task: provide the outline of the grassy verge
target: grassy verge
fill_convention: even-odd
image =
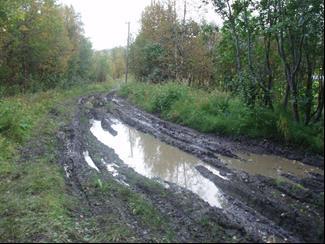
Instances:
[[[324,154],[324,130],[323,121],[317,125],[309,126],[293,122],[290,115],[285,112],[278,107],[273,111],[259,107],[252,109],[246,106],[239,98],[233,97],[226,93],[215,91],[209,92],[174,83],[170,83],[162,85],[155,85],[140,83],[129,83],[131,84],[121,86],[120,95],[128,98],[134,103],[148,112],[159,113],[163,118],[198,130],[202,132],[216,133],[226,135],[243,135],[255,138],[268,138],[290,144],[296,145],[317,153]]]
[[[32,94],[18,95],[0,99],[0,220],[0,242],[63,242],[84,240],[77,229],[69,211],[77,203],[67,193],[62,170],[56,163],[57,157],[57,145],[56,134],[59,128],[70,120],[76,105],[77,98],[82,95],[107,91],[111,89],[112,84],[95,84],[72,88],[68,90],[54,90]],[[53,116],[54,112],[59,116]]]
[[[110,180],[102,183],[100,194],[107,199],[111,198],[111,193],[120,201],[113,204],[121,204],[121,202],[126,203],[126,209],[125,215],[127,211],[134,217],[145,230],[150,230],[151,234],[155,234],[152,238],[152,242],[172,242],[175,234],[171,229],[169,222],[167,217],[162,215],[151,202],[146,199],[139,193],[135,192],[113,180]],[[97,237],[98,238],[91,241],[95,242],[99,240],[114,241],[122,242],[123,241],[130,242],[130,240],[141,241],[141,239],[133,239],[138,238],[137,235],[130,230],[126,224],[119,223],[118,216],[113,217],[110,213],[110,217],[114,220],[114,223],[109,223],[105,220],[104,225],[111,229],[117,225],[117,231],[108,230]],[[150,180],[150,188],[152,183]],[[111,199],[112,203],[115,200]],[[105,216],[107,220],[109,217]]]

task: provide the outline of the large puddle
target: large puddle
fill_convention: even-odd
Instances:
[[[221,208],[226,206],[226,202],[220,190],[209,180],[201,175],[194,167],[198,165],[203,165],[213,173],[226,180],[229,180],[220,174],[218,170],[204,163],[194,156],[184,152],[159,140],[151,135],[143,133],[129,126],[122,123],[118,120],[113,120],[112,128],[118,133],[113,135],[111,133],[103,129],[100,121],[92,120],[91,133],[100,141],[115,151],[115,152],[123,161],[137,172],[147,177],[152,178],[158,177],[166,181],[174,183],[187,189],[195,193],[211,205]],[[238,156],[242,159],[235,159],[222,156],[219,156],[221,160],[231,168],[238,169],[253,175],[263,175],[269,177],[286,179],[280,175],[283,173],[289,173],[299,177],[303,177],[312,172],[323,174],[325,172],[317,168],[303,164],[299,162],[272,155],[263,155],[239,153]],[[90,162],[87,152],[84,157],[92,168],[93,164]]]
[[[236,153],[242,159],[236,159],[223,156],[218,157],[230,168],[232,168],[247,172],[253,175],[259,175],[286,180],[288,180],[280,174],[287,173],[291,174],[300,178],[307,177],[309,173],[313,173],[324,174],[324,171],[316,167],[310,166],[298,161],[293,160],[289,160],[285,158],[273,155],[258,154]]]
[[[210,171],[226,180],[227,178],[220,175],[219,171],[204,163],[197,158],[165,143],[148,134],[143,133],[116,120],[115,119],[112,128],[118,133],[115,137],[109,132],[103,129],[100,121],[93,120],[92,123],[91,131],[96,138],[103,143],[114,150],[117,155],[128,165],[134,169],[138,173],[150,178],[158,177],[166,181],[174,183],[187,189],[195,193],[212,206],[215,206],[220,208],[224,206],[225,202],[221,192],[212,182],[201,175],[194,167],[198,165],[205,165]]]

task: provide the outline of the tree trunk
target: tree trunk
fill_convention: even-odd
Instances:
[[[244,6],[244,17],[245,25],[247,29],[247,48],[248,46],[247,55],[248,60],[250,75],[250,80],[251,84],[250,95],[249,99],[250,99],[249,103],[254,107],[255,105],[256,96],[257,84],[259,83],[255,73],[255,69],[253,65],[253,60],[252,55],[253,57],[252,42],[252,35],[248,18],[247,10],[247,6]]]
[[[292,96],[292,107],[293,117],[296,122],[300,121],[299,111],[298,98],[298,93],[296,77],[298,71],[300,66],[301,58],[301,49],[299,55],[293,55],[295,56],[293,61],[294,63],[290,65],[288,62],[284,48],[283,37],[283,33],[281,32],[279,37],[277,37],[278,49],[281,58],[283,63],[287,82],[287,88],[285,97],[284,104],[285,109],[287,109],[289,98],[289,91],[291,92]],[[301,44],[300,47],[301,48]]]
[[[299,110],[298,99],[298,92],[296,83],[293,79],[292,84],[292,92],[293,98],[292,105],[293,115],[296,122],[299,122],[300,120]]]
[[[186,75],[184,71],[184,59],[185,51],[184,44],[186,32],[186,23],[187,5],[187,0],[184,0],[184,7],[183,18],[182,22],[180,39],[179,48],[179,59],[180,57],[179,67],[182,78],[183,79],[187,79]]]
[[[311,119],[311,114],[312,108],[313,102],[312,104],[313,96],[312,92],[313,74],[313,67],[314,67],[309,56],[308,51],[307,49],[306,52],[307,71],[306,89],[305,92],[306,101],[305,110],[305,125],[308,125]]]
[[[321,118],[324,110],[324,78],[325,72],[324,53],[324,33],[323,31],[322,40],[322,73],[320,74],[321,76],[319,80],[319,87],[318,102],[318,106],[316,111],[315,118],[313,122],[317,122],[320,121]]]
[[[269,34],[268,34],[266,43],[265,48],[265,60],[267,73],[268,77],[267,84],[267,89],[265,92],[265,99],[264,97],[265,102],[265,106],[269,107],[269,108],[273,109],[272,93],[273,81],[273,73],[270,60],[271,35]]]
[[[233,16],[231,7],[229,1],[227,1],[227,5],[229,14],[228,18],[230,23],[231,33],[232,31],[232,38],[233,38],[236,50],[236,68],[237,74],[239,78],[239,81],[242,82],[243,80],[241,64],[241,57],[240,46],[240,42],[239,37],[236,31],[236,27]]]
[[[290,74],[287,75],[287,81],[291,95],[292,95],[291,104],[292,102],[292,109],[293,117],[296,122],[299,122],[300,120],[299,112],[298,97],[298,93],[296,79],[295,74],[291,74],[290,71],[286,71]],[[286,102],[288,102],[287,100]],[[287,88],[288,90],[288,87]]]
[[[180,80],[179,75],[178,52],[179,45],[178,42],[178,32],[176,24],[176,5],[176,1],[173,1],[172,7],[173,9],[173,15],[174,13],[173,19],[173,23],[174,41],[174,55],[175,69],[175,73],[174,75],[176,80]]]
[[[318,102],[318,106],[316,111],[315,118],[313,121],[314,123],[319,122],[322,116],[324,109],[324,69],[323,67],[323,72],[322,76],[319,81],[319,87]]]
[[[292,95],[292,107],[293,117],[296,122],[300,121],[298,100],[297,75],[300,68],[301,61],[302,57],[302,51],[305,38],[305,27],[306,26],[302,25],[302,33],[294,37],[290,26],[280,28],[276,37],[278,48],[278,52],[283,64],[284,69],[288,86],[290,91]],[[280,23],[286,23],[283,19],[285,15],[281,1],[279,1],[276,11],[279,15]],[[289,95],[288,87],[287,88],[284,104],[285,108],[287,108]],[[286,51],[285,44],[285,38],[288,38],[286,42],[288,46],[288,50]],[[288,58],[287,52],[293,57]],[[300,38],[299,42],[298,44],[297,39]],[[286,36],[283,34],[287,34]]]
[[[288,84],[286,86],[285,96],[283,104],[283,106],[285,109],[286,110],[288,109],[288,105],[290,96],[290,88]]]
[[[240,51],[240,47],[238,35],[235,34],[236,50],[236,59],[237,69],[237,73],[239,77],[240,82],[241,81],[243,80],[242,76],[241,63]]]
[[[322,84],[320,89],[319,98],[319,102],[317,111],[314,121],[315,123],[320,121],[321,118],[324,110],[324,81],[322,81]]]

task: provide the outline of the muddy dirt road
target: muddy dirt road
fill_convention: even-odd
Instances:
[[[164,121],[153,115],[143,112],[113,93],[86,97],[79,99],[79,108],[70,126],[62,129],[58,136],[61,142],[61,163],[66,173],[66,179],[72,194],[78,197],[82,204],[77,215],[84,218],[96,216],[109,216],[110,221],[98,225],[105,232],[108,224],[113,225],[126,226],[129,234],[125,234],[124,241],[229,242],[324,242],[324,189],[323,158],[319,156],[309,155],[286,148],[281,147],[265,141],[242,140],[205,135],[184,127]],[[264,154],[272,154],[292,160],[299,166],[292,172],[283,171],[278,173],[279,177],[275,178],[260,171],[253,173],[245,168],[230,164],[224,159],[241,161],[245,157],[237,152],[249,153],[253,155]],[[194,173],[180,180],[173,175],[175,165],[167,165],[177,157],[177,162],[184,160],[184,171]],[[138,146],[131,147],[132,157],[123,157],[123,153],[129,145],[123,142],[131,133],[134,137],[133,144]],[[90,188],[90,178],[96,182],[97,188]],[[148,148],[146,153],[136,150],[139,146]],[[208,199],[212,196],[220,197],[220,201]],[[135,163],[138,159],[144,161],[143,166]],[[157,163],[148,167],[154,157]],[[155,146],[160,140],[164,145]],[[123,130],[129,132],[123,138]],[[302,165],[298,161],[311,165]],[[196,158],[200,163],[195,164]],[[105,138],[112,139],[105,142]]]

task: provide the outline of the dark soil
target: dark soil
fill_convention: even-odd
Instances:
[[[237,150],[250,152],[275,154],[308,163],[323,168],[323,157],[307,154],[278,146],[271,142],[236,139],[207,135],[179,125],[164,121],[133,106],[113,93],[106,95],[97,95],[79,99],[78,110],[70,126],[62,129],[58,136],[61,142],[61,163],[67,174],[66,178],[72,194],[78,197],[82,203],[75,215],[94,220],[97,229],[92,232],[105,232],[108,225],[127,227],[126,235],[116,237],[116,241],[164,242],[168,241],[177,242],[324,242],[324,178],[320,175],[311,175],[307,178],[300,179],[290,175],[284,175],[293,183],[281,182],[262,176],[253,176],[243,172],[227,168],[218,158],[218,154],[234,158]],[[122,162],[114,151],[101,143],[90,132],[90,119],[101,120],[103,128],[113,134],[117,133],[110,126],[112,116],[143,132],[148,133],[165,142],[192,154],[220,170],[221,174],[227,176],[230,180],[225,180],[215,175],[203,166],[198,166],[197,170],[221,189],[228,203],[226,208],[222,209],[212,207],[194,194],[173,184],[164,182],[170,186],[164,187],[159,179],[148,179],[138,174]],[[86,150],[87,150],[100,172],[90,169],[85,161],[83,154]],[[107,163],[114,163],[119,166],[117,178],[106,170],[103,160]],[[140,204],[145,203],[152,212],[143,210],[133,202]]]

